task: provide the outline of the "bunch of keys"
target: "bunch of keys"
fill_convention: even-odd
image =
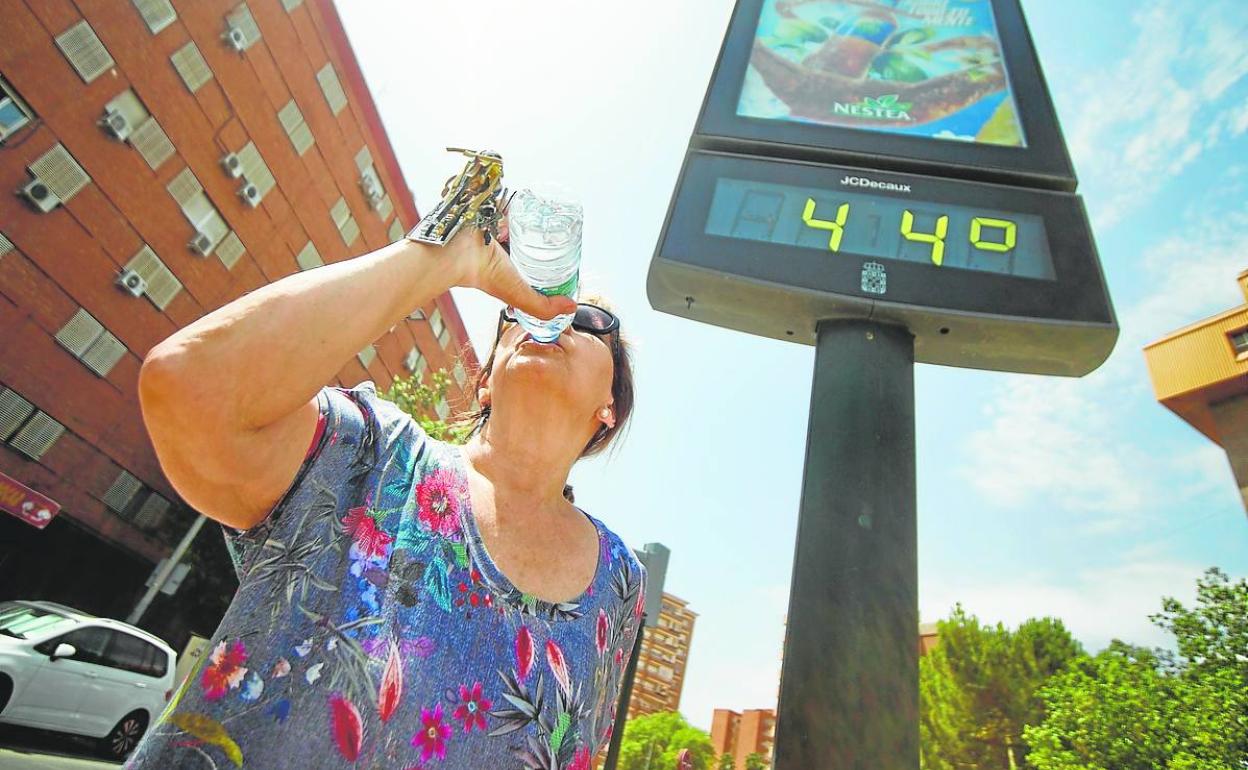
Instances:
[[[442,192],[442,198],[430,214],[423,218],[406,236],[409,240],[440,246],[450,241],[465,224],[483,231],[486,245],[499,236],[499,227],[511,198],[502,186],[503,166],[501,154],[489,151],[474,151],[457,148],[447,148],[449,152],[458,152],[469,158],[461,172],[448,180]]]

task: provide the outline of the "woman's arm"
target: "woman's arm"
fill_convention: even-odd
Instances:
[[[546,318],[567,311],[571,300],[545,297],[525,285],[496,241],[486,247],[479,232],[466,230],[443,248],[403,240],[353,259],[294,274],[256,290],[196,320],[153,348],[145,359],[138,383],[144,420],[165,474],[185,500],[204,514],[243,530],[261,521],[293,479],[314,432],[317,415],[315,395],[349,359],[409,313],[455,285],[474,286]]]

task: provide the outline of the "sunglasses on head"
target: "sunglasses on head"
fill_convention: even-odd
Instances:
[[[618,330],[620,326],[619,319],[610,311],[589,303],[578,303],[577,310],[571,323],[572,329],[600,336],[606,336]],[[499,331],[501,336],[503,322],[517,322],[511,307],[504,307],[500,312],[500,320]]]

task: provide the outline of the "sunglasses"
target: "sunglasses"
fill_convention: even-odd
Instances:
[[[573,329],[602,337],[617,331],[620,327],[619,319],[611,312],[598,306],[587,303],[578,303],[576,312],[571,323]],[[504,307],[500,312],[498,335],[500,338],[504,322],[517,322],[511,307]]]

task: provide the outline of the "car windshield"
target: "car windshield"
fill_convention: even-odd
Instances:
[[[72,622],[69,618],[49,610],[9,602],[0,604],[0,634],[23,639],[63,624],[68,624]]]

